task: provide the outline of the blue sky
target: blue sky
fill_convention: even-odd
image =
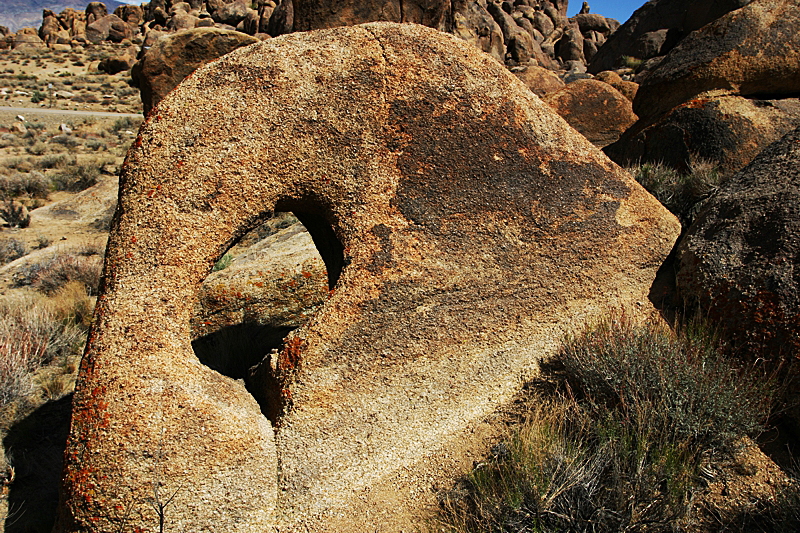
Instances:
[[[621,23],[625,23],[634,11],[646,3],[646,0],[588,0],[591,13],[596,13],[608,17],[616,19]],[[583,0],[569,0],[568,15],[572,16],[578,12],[582,6]]]

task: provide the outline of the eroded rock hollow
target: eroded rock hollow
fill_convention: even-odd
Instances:
[[[374,24],[288,35],[237,50],[200,69],[154,107],[122,167],[119,203],[112,227],[101,294],[75,394],[57,531],[156,531],[161,517],[172,531],[332,531],[399,530],[418,507],[433,501],[432,482],[458,474],[458,461],[485,417],[508,402],[541,358],[552,353],[564,333],[618,305],[647,307],[647,290],[680,229],[675,218],[491,57],[456,38],[419,25]],[[234,241],[276,210],[293,211],[308,227],[336,285],[321,309],[256,370],[264,379],[259,404],[236,382],[199,363],[190,345],[190,316],[198,289],[216,261]]]

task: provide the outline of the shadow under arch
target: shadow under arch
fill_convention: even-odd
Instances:
[[[193,351],[201,363],[223,375],[236,380],[243,380],[248,391],[257,400],[263,414],[277,427],[283,404],[278,378],[275,374],[275,362],[273,358],[283,347],[286,336],[297,328],[271,324],[268,316],[262,316],[258,322],[245,322],[225,327],[196,339],[191,343]],[[330,216],[318,201],[284,199],[277,202],[274,212],[291,212],[300,222],[309,234],[326,268],[328,289],[334,289],[345,266],[344,248],[328,217]],[[239,241],[240,236],[219,256],[221,257]]]

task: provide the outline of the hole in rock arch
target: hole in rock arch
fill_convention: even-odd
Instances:
[[[281,349],[287,334],[305,323],[321,305],[338,280],[344,265],[343,246],[325,217],[317,210],[284,204],[278,206],[293,213],[282,212],[240,238],[222,257],[201,288],[191,325],[193,349],[200,362],[227,377],[243,381],[260,406],[263,414],[275,425],[281,410],[282,399],[270,356]]]

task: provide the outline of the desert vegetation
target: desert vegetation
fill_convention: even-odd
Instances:
[[[76,46],[70,50],[48,49],[32,52],[26,56],[0,55],[0,102],[12,106],[29,106],[33,104],[43,107],[58,109],[107,111],[126,113],[136,113],[140,111],[139,91],[130,86],[126,70],[117,75],[110,75],[98,70],[100,61],[127,51],[128,46],[112,43],[103,43],[85,48]]]
[[[542,378],[531,384],[522,409],[508,436],[456,488],[442,495],[440,519],[434,529],[453,532],[660,531],[795,531],[800,524],[798,481],[788,477],[781,480],[775,494],[769,491],[745,501],[718,501],[708,497],[719,484],[727,486],[743,456],[754,451],[751,439],[765,430],[779,383],[759,365],[738,365],[722,353],[721,340],[699,320],[689,321],[675,332],[658,322],[635,324],[623,314],[619,314],[566,340],[557,356],[547,366]]]
[[[666,207],[679,218],[684,228],[688,228],[695,216],[702,201],[715,192],[724,181],[724,174],[711,162],[698,157],[694,157],[687,171],[681,171],[661,163],[644,163],[628,169],[632,176]]]

